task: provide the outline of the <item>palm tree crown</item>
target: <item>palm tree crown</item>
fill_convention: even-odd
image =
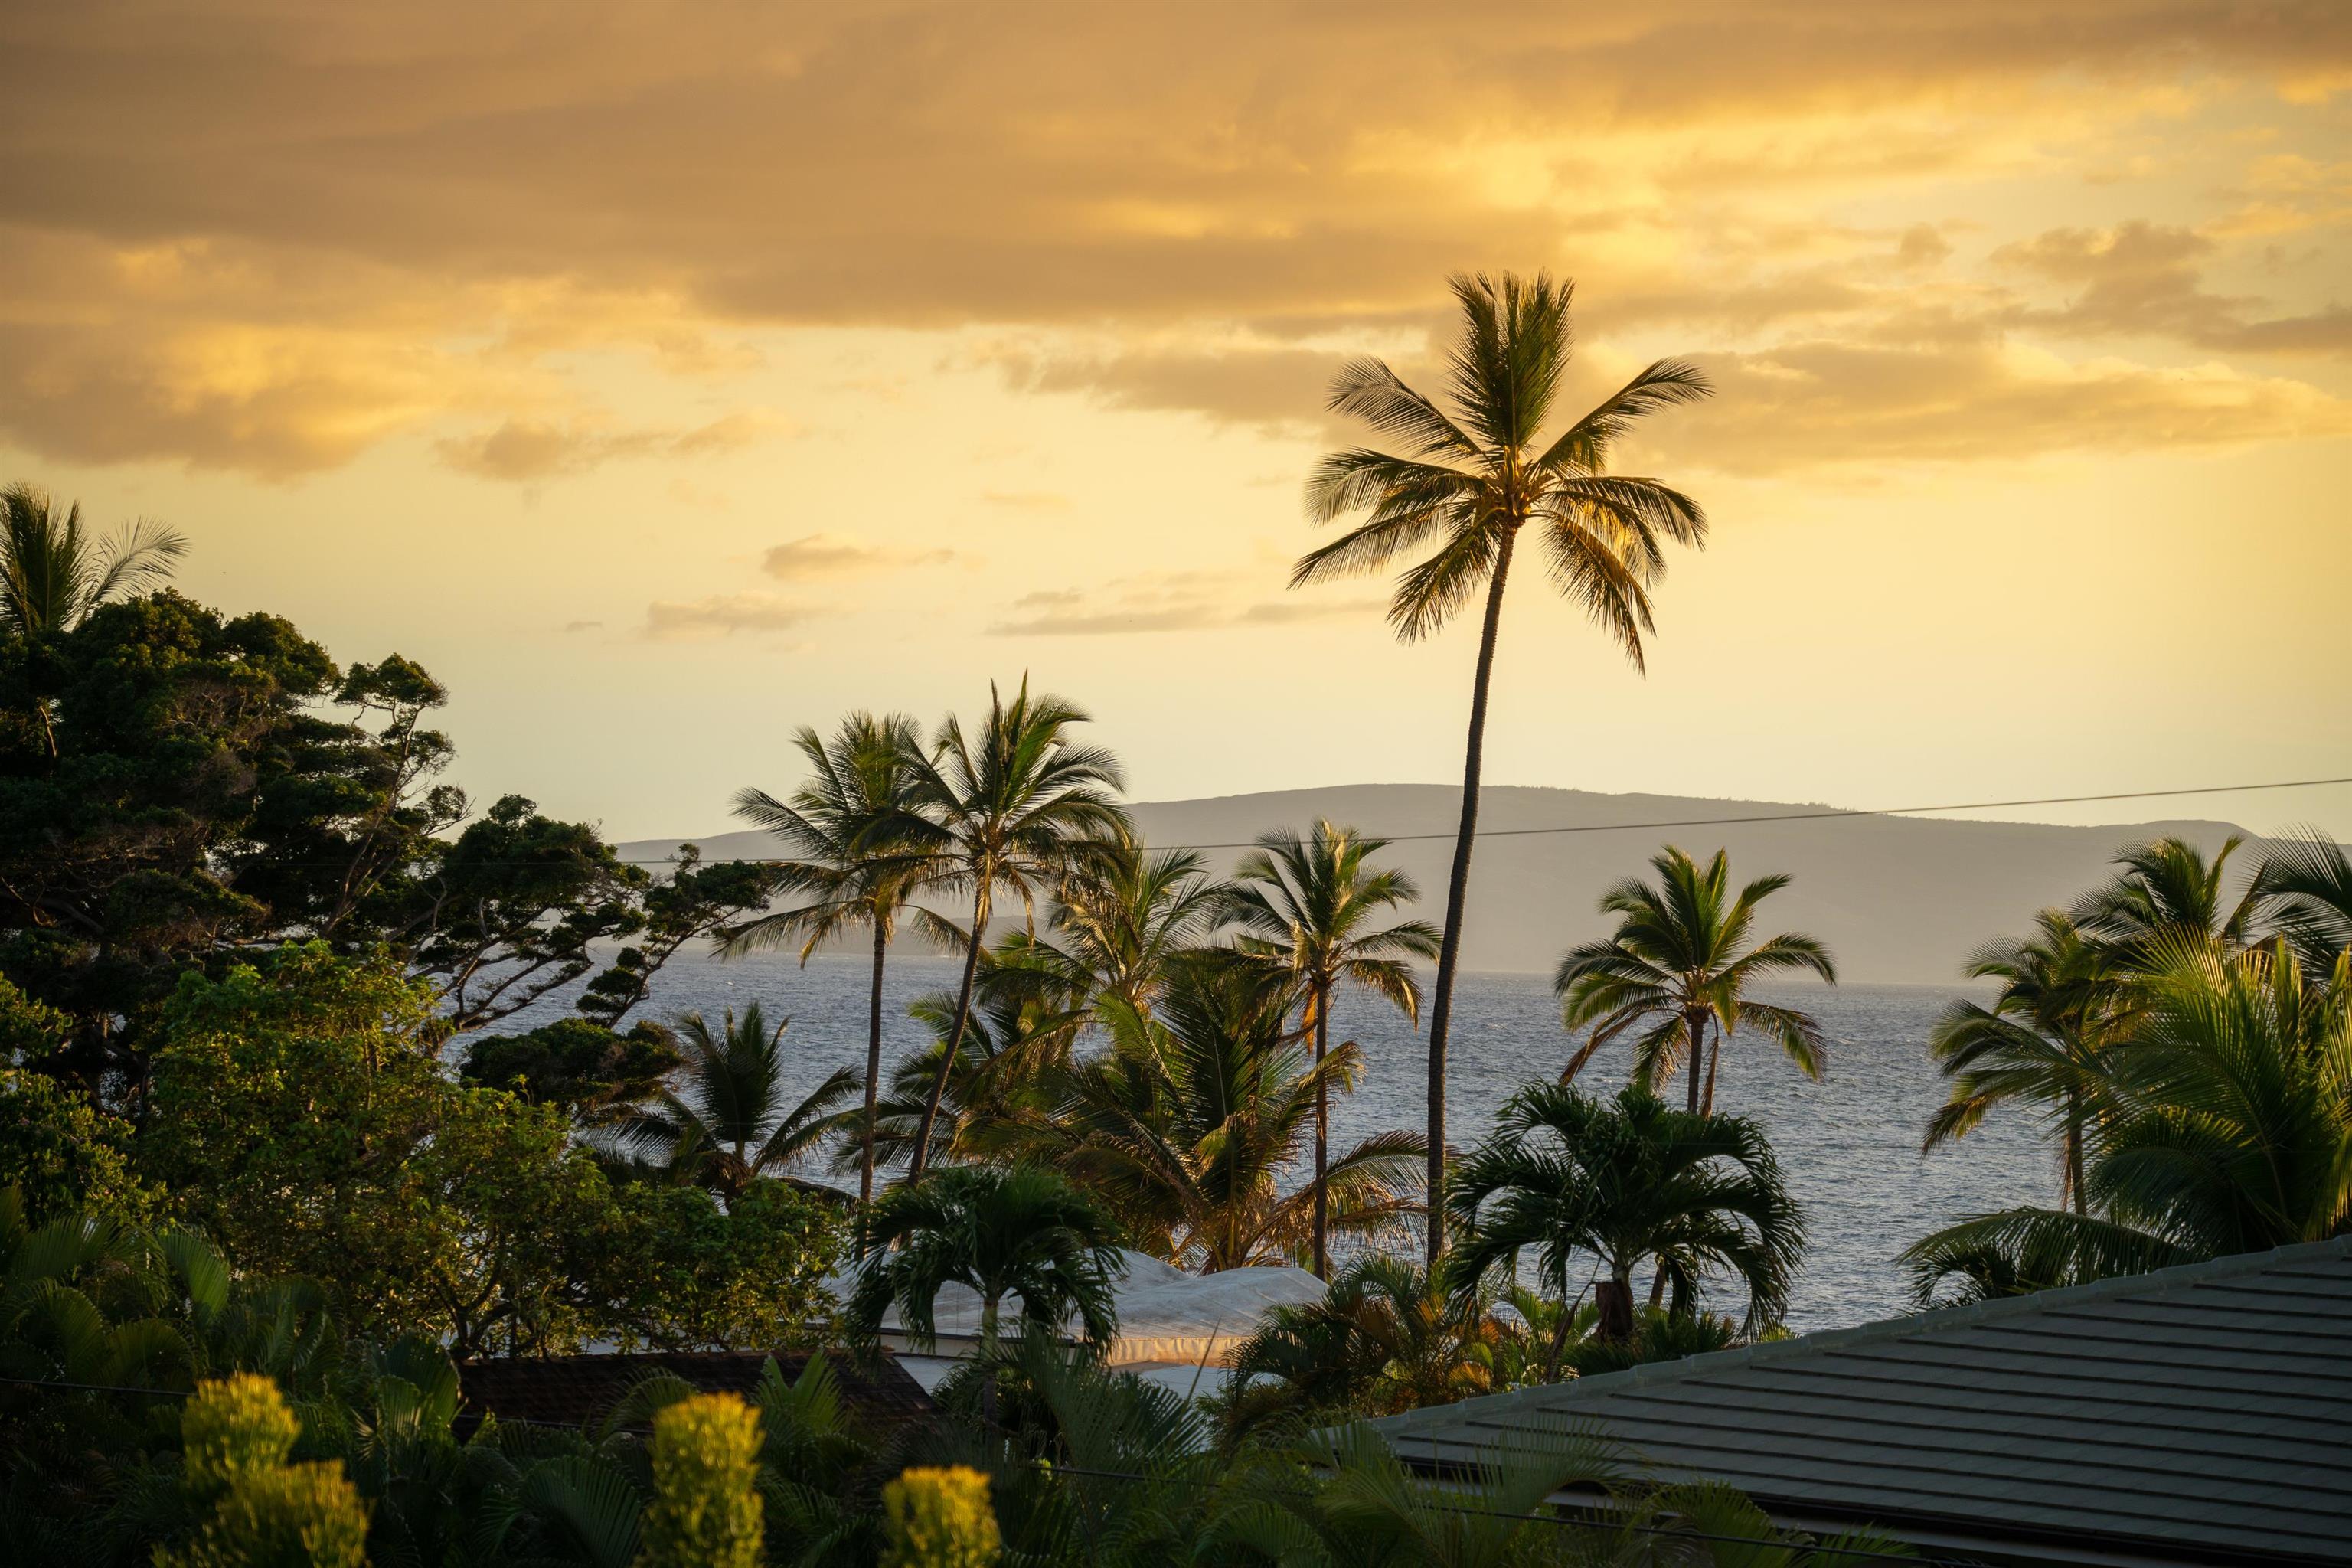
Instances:
[[[2115,858],[2119,870],[2111,881],[2080,899],[2072,915],[2083,931],[2113,945],[2128,964],[2138,968],[2155,963],[2157,950],[2174,938],[2211,939],[2231,947],[2243,945],[2263,898],[2259,877],[2252,879],[2234,900],[2227,891],[2227,863],[2244,840],[2233,834],[2209,860],[2196,846],[2179,837],[2166,837],[2126,850]]]
[[[851,1345],[869,1349],[878,1342],[884,1316],[894,1305],[909,1340],[925,1352],[936,1343],[935,1298],[945,1284],[961,1283],[980,1297],[983,1367],[997,1343],[1001,1305],[1009,1296],[1021,1299],[1024,1331],[1056,1329],[1075,1315],[1088,1345],[1103,1348],[1118,1332],[1113,1285],[1123,1269],[1115,1223],[1094,1201],[1053,1172],[1027,1165],[1006,1168],[949,1166],[925,1183],[895,1187],[866,1211],[856,1239],[859,1268],[844,1311],[845,1331]],[[982,1386],[985,1418],[993,1421],[995,1378],[989,1366]]]
[[[26,637],[70,630],[101,603],[163,581],[188,546],[178,531],[145,521],[135,522],[111,537],[101,538],[86,530],[78,502],[60,514],[47,491],[21,482],[0,491],[0,626]]]
[[[1401,870],[1370,871],[1366,862],[1387,844],[1318,819],[1308,840],[1288,832],[1266,835],[1236,868],[1234,884],[1223,896],[1223,911],[1239,929],[1235,945],[1242,952],[1281,970],[1297,983],[1306,997],[1304,1025],[1319,1064],[1328,1053],[1332,994],[1342,982],[1370,991],[1418,1021],[1420,990],[1406,960],[1434,958],[1440,944],[1439,932],[1424,921],[1412,920],[1380,928],[1372,923],[1384,912],[1417,899],[1418,889]],[[1328,1128],[1328,1085],[1318,1080],[1315,1133],[1315,1218],[1311,1266],[1319,1278],[1328,1276],[1327,1167]]]
[[[1035,1102],[976,1135],[1002,1151],[1051,1163],[1110,1205],[1145,1251],[1204,1272],[1298,1258],[1311,1240],[1312,1188],[1285,1189],[1282,1177],[1301,1151],[1327,1085],[1351,1086],[1361,1058],[1351,1043],[1310,1062],[1288,1026],[1292,993],[1255,968],[1208,957],[1186,963],[1151,1016],[1113,997],[1097,1007],[1109,1047],[1041,1079]],[[1412,1178],[1422,1153],[1417,1135],[1392,1131],[1368,1137],[1328,1165],[1326,1185],[1331,1226],[1357,1234],[1376,1234],[1398,1226],[1419,1206]]]
[[[1771,1037],[1807,1077],[1819,1079],[1823,1067],[1823,1044],[1817,1021],[1804,1012],[1756,1001],[1746,994],[1750,982],[1769,974],[1803,971],[1834,984],[1834,963],[1822,943],[1802,933],[1783,933],[1748,946],[1758,904],[1790,881],[1781,874],[1757,879],[1732,896],[1726,854],[1718,850],[1704,868],[1680,849],[1670,846],[1652,859],[1656,883],[1629,878],[1606,891],[1600,910],[1621,918],[1612,938],[1575,948],[1561,962],[1554,985],[1563,999],[1563,1024],[1571,1030],[1591,1024],[1591,1035],[1562,1070],[1561,1081],[1570,1081],[1598,1050],[1633,1028],[1635,1080],[1653,1086],[1686,1068],[1686,1109],[1710,1111],[1722,1041],[1743,1026]]]
[[[1930,1121],[1924,1150],[1958,1139],[1973,1130],[1993,1106],[2015,1100],[2039,1105],[2056,1120],[2060,1136],[2061,1202],[2082,1210],[2085,1137],[2099,1103],[2109,1052],[2118,1038],[2115,963],[2105,946],[2087,939],[2065,911],[2042,910],[2032,938],[1990,944],[1974,954],[1967,972],[1970,978],[1998,980],[2001,987],[1991,1007],[1969,997],[1950,1003],[1931,1036],[1930,1052],[1952,1084],[1949,1099]]]
[[[788,1019],[769,1027],[761,1005],[753,1002],[739,1019],[730,1010],[716,1028],[698,1012],[687,1012],[677,1020],[676,1037],[683,1066],[650,1105],[617,1126],[614,1138],[620,1149],[655,1153],[673,1177],[692,1182],[730,1201],[761,1177],[779,1172],[810,1152],[832,1130],[831,1115],[857,1089],[857,1076],[848,1068],[836,1069],[797,1104],[788,1103],[782,1041]]]
[[[1046,935],[1014,931],[995,951],[997,983],[1011,987],[1032,985],[1062,1008],[1084,1009],[1100,999],[1115,997],[1148,1011],[1178,959],[1204,942],[1218,922],[1222,889],[1206,873],[1206,858],[1192,849],[1155,851],[1123,835],[1076,864],[1057,889]]]
[[[1505,1104],[1491,1137],[1464,1159],[1446,1200],[1463,1236],[1454,1258],[1456,1288],[1472,1289],[1499,1269],[1515,1269],[1523,1250],[1534,1249],[1541,1279],[1564,1301],[1570,1294],[1574,1260],[1580,1254],[1598,1263],[1599,1333],[1619,1342],[1633,1332],[1630,1279],[1643,1258],[1656,1256],[1678,1310],[1693,1301],[1706,1270],[1727,1270],[1746,1286],[1750,1325],[1775,1323],[1784,1309],[1805,1237],[1801,1213],[1783,1184],[1776,1159],[1759,1125],[1746,1117],[1674,1110],[1644,1088],[1630,1085],[1611,1100],[1594,1100],[1563,1084],[1528,1087]]]
[[[2278,931],[2293,943],[2307,973],[2326,977],[2352,948],[2352,860],[2342,845],[2314,827],[2273,842],[2265,857],[2256,886]]]
[[[1683,360],[1656,361],[1585,415],[1548,436],[1571,357],[1570,284],[1507,276],[1456,276],[1451,283],[1462,326],[1447,359],[1445,406],[1408,386],[1388,364],[1369,357],[1349,363],[1334,384],[1328,403],[1404,447],[1404,456],[1360,446],[1327,456],[1307,484],[1307,510],[1318,523],[1367,513],[1347,534],[1301,558],[1291,575],[1294,586],[1386,566],[1403,552],[1433,547],[1401,574],[1388,618],[1408,642],[1435,633],[1484,586],[1486,604],[1465,751],[1464,792],[1431,1012],[1428,1084],[1430,1190],[1442,1189],[1444,1157],[1445,1053],[1476,814],[1488,692],[1506,584],[1521,531],[1533,526],[1555,586],[1602,626],[1640,667],[1643,635],[1652,627],[1649,590],[1664,570],[1664,542],[1702,543],[1706,522],[1698,503],[1655,479],[1607,474],[1612,451],[1641,417],[1708,395],[1704,375]],[[1433,1262],[1443,1249],[1443,1215],[1433,1212],[1426,1245]]]
[[[1121,784],[1118,763],[1108,750],[1074,743],[1068,731],[1088,718],[1082,710],[1054,697],[1030,694],[1025,679],[1009,702],[992,686],[990,712],[974,734],[952,715],[944,721],[933,754],[914,758],[916,807],[887,817],[873,829],[876,837],[902,845],[901,858],[930,867],[932,884],[963,891],[973,900],[963,969],[950,1036],[911,1156],[908,1181],[922,1179],[938,1100],[959,1055],[987,927],[998,889],[1013,891],[1033,921],[1037,899],[1069,879],[1076,868],[1129,836],[1127,816],[1112,797]]]
[[[918,803],[916,760],[922,748],[913,721],[902,716],[847,715],[830,742],[804,726],[793,737],[811,771],[809,778],[782,802],[759,789],[746,788],[736,796],[735,812],[782,839],[793,858],[781,868],[783,890],[803,896],[807,901],[745,922],[724,932],[719,950],[727,957],[798,943],[803,965],[821,944],[845,931],[864,928],[873,942],[859,1200],[870,1202],[873,1184],[875,1110],[881,1071],[883,988],[887,954],[902,918],[911,917],[937,940],[951,942],[959,938],[952,926],[909,901],[934,869],[928,859],[888,836],[890,825],[912,814]]]

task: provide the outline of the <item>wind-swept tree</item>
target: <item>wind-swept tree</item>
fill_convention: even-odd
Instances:
[[[1402,871],[1370,869],[1366,862],[1388,843],[1318,819],[1308,840],[1288,832],[1262,836],[1256,849],[1242,860],[1223,902],[1225,914],[1239,928],[1238,951],[1285,972],[1305,994],[1303,1025],[1319,1067],[1328,1055],[1332,994],[1342,982],[1381,996],[1418,1023],[1419,990],[1407,960],[1434,958],[1440,946],[1437,930],[1418,920],[1378,927],[1379,916],[1417,899],[1419,891]],[[1328,1078],[1318,1078],[1315,1117],[1313,1272],[1328,1278]]]
[[[717,1027],[698,1011],[678,1017],[674,1036],[683,1064],[648,1106],[617,1125],[613,1137],[616,1147],[632,1153],[651,1155],[671,1177],[707,1188],[730,1204],[756,1180],[782,1171],[812,1151],[832,1128],[832,1117],[857,1089],[857,1076],[848,1068],[836,1069],[798,1102],[789,1100],[782,1044],[788,1019],[769,1026],[761,1005],[753,1002],[739,1018],[730,1009]]]
[[[2116,965],[2105,945],[2087,940],[2064,911],[2042,910],[2032,937],[1996,942],[1979,950],[1967,969],[1969,978],[1997,980],[2001,987],[1990,1007],[1970,997],[1951,1002],[1936,1026],[1928,1048],[1951,1086],[1949,1100],[1931,1120],[1923,1148],[1928,1150],[1968,1134],[1994,1106],[2015,1101],[2038,1106],[2054,1121],[2059,1133],[2061,1163],[2060,1205],[2084,1213],[2084,1166],[2086,1138],[2110,1078],[2112,1050],[2119,1037]]]
[[[1505,591],[1522,531],[1532,529],[1556,588],[1588,613],[1641,668],[1643,633],[1652,629],[1649,591],[1664,571],[1664,542],[1700,544],[1706,522],[1698,503],[1655,479],[1608,474],[1611,451],[1641,417],[1709,394],[1700,371],[1680,359],[1655,362],[1590,411],[1548,437],[1570,359],[1570,284],[1505,276],[1457,276],[1450,281],[1463,318],[1446,363],[1445,406],[1408,386],[1387,363],[1368,357],[1349,363],[1334,384],[1327,403],[1404,447],[1403,456],[1360,446],[1327,456],[1307,487],[1307,512],[1318,523],[1368,512],[1346,535],[1302,557],[1291,574],[1294,586],[1384,567],[1404,552],[1435,547],[1401,575],[1388,616],[1402,641],[1433,636],[1483,588],[1486,603],[1469,716],[1463,797],[1430,1018],[1427,1137],[1430,1192],[1443,1191],[1447,1036],[1476,823],[1488,697]],[[1444,1250],[1443,1215],[1433,1209],[1426,1240],[1431,1260]]]
[[[1603,893],[1599,909],[1621,921],[1610,939],[1576,947],[1561,961],[1554,986],[1563,1000],[1563,1024],[1570,1031],[1590,1025],[1592,1032],[1562,1070],[1561,1082],[1571,1081],[1598,1050],[1633,1029],[1633,1079],[1650,1088],[1686,1070],[1686,1110],[1711,1112],[1722,1042],[1743,1027],[1767,1036],[1811,1079],[1822,1076],[1824,1046],[1817,1020],[1802,1011],[1757,1001],[1747,994],[1751,982],[1778,973],[1804,971],[1834,984],[1834,962],[1820,942],[1801,933],[1781,933],[1749,946],[1758,904],[1791,879],[1778,874],[1755,879],[1732,895],[1726,855],[1719,849],[1705,868],[1671,845],[1652,859],[1656,883],[1627,879]]]
[[[803,901],[731,927],[723,933],[719,951],[727,957],[798,944],[803,966],[822,944],[845,931],[862,929],[871,937],[872,956],[859,1194],[861,1203],[871,1201],[875,1157],[874,1125],[880,1080],[886,960],[902,920],[912,920],[935,940],[951,944],[961,933],[910,900],[933,871],[929,860],[892,837],[890,826],[915,813],[921,743],[911,719],[857,712],[845,718],[830,742],[805,726],[793,739],[810,768],[810,777],[782,801],[753,787],[737,794],[735,813],[782,839],[792,858],[777,868],[783,892]]]
[[[1088,720],[1085,711],[1055,697],[1030,694],[1025,677],[1015,697],[1007,702],[992,684],[990,713],[973,733],[952,715],[944,721],[932,752],[914,759],[913,805],[887,817],[874,828],[876,837],[900,845],[903,863],[927,867],[932,885],[961,891],[971,899],[970,929],[964,933],[965,959],[949,1037],[911,1152],[908,1181],[922,1180],[938,1105],[961,1051],[988,925],[1000,889],[1017,896],[1034,928],[1036,899],[1071,879],[1083,865],[1128,836],[1127,816],[1112,797],[1121,785],[1118,763],[1109,751],[1075,743],[1068,731]]]
[[[142,521],[104,538],[85,528],[78,501],[60,513],[47,490],[20,482],[0,491],[0,627],[28,637],[73,629],[99,605],[165,581],[188,547],[184,536],[171,529]]]
[[[1499,1271],[1515,1272],[1523,1250],[1534,1249],[1540,1279],[1562,1300],[1569,1300],[1579,1256],[1597,1265],[1598,1336],[1621,1344],[1634,1333],[1631,1278],[1642,1259],[1655,1257],[1678,1311],[1695,1303],[1704,1274],[1727,1272],[1746,1288],[1751,1328],[1779,1321],[1801,1254],[1804,1225],[1760,1126],[1746,1117],[1671,1110],[1645,1087],[1629,1086],[1610,1100],[1594,1100],[1562,1083],[1525,1088],[1505,1105],[1488,1139],[1463,1159],[1446,1200],[1462,1235],[1453,1260],[1455,1289],[1472,1289]]]

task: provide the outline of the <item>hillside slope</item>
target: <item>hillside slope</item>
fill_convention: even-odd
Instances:
[[[1719,847],[1729,850],[1735,878],[1787,871],[1795,880],[1767,905],[1769,929],[1806,930],[1830,944],[1845,977],[1859,981],[1937,984],[1953,981],[1967,952],[1991,936],[2021,931],[2037,908],[2067,900],[2105,876],[2119,847],[2175,833],[2211,849],[2238,829],[2224,822],[2170,820],[2091,827],[1914,818],[1858,817],[1665,828],[1640,826],[1696,818],[1761,816],[1820,808],[1789,804],[1496,785],[1485,790],[1464,956],[1469,970],[1549,972],[1565,948],[1605,929],[1593,903],[1609,882],[1641,870],[1660,844],[1673,842],[1703,858]],[[1151,844],[1242,845],[1271,827],[1303,827],[1319,815],[1384,836],[1441,835],[1393,846],[1385,858],[1407,869],[1423,889],[1423,914],[1439,920],[1459,792],[1448,786],[1365,784],[1134,805],[1134,816]],[[774,843],[757,832],[730,832],[697,840],[710,858],[775,854]],[[620,847],[629,857],[664,858],[680,840],[643,840]],[[1485,833],[1555,826],[1597,829],[1571,834],[1486,837]],[[1240,851],[1219,848],[1211,859],[1228,868]]]

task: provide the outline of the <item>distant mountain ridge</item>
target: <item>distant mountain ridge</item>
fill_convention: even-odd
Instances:
[[[2067,901],[2110,873],[2116,850],[2158,836],[2179,835],[2210,851],[2241,828],[2219,820],[2168,820],[2088,826],[1867,816],[1664,828],[1639,825],[1833,810],[1823,805],[1493,785],[1484,790],[1465,940],[1467,970],[1549,973],[1567,948],[1606,931],[1594,903],[1609,883],[1642,872],[1661,844],[1674,843],[1700,858],[1725,847],[1737,880],[1783,871],[1794,880],[1765,905],[1765,929],[1807,931],[1831,946],[1843,978],[1865,983],[1955,983],[1968,953],[1990,938],[2022,931],[2037,909]],[[1320,816],[1378,836],[1439,835],[1393,844],[1381,859],[1404,868],[1421,887],[1423,916],[1440,920],[1460,791],[1444,785],[1358,784],[1132,805],[1144,837],[1153,845],[1244,846],[1269,829],[1304,829]],[[695,838],[708,858],[754,858],[779,852],[768,835],[750,830]],[[661,859],[686,839],[647,839],[618,847],[629,858]],[[1487,834],[1561,826],[1591,831],[1504,837]],[[1211,849],[1212,865],[1227,870],[1242,850]]]

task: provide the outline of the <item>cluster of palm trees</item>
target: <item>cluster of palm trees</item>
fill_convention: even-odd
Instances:
[[[1118,802],[1118,761],[1073,734],[1087,715],[1024,684],[970,725],[951,717],[927,739],[909,720],[854,713],[829,738],[805,729],[795,738],[809,775],[784,797],[749,789],[737,797],[739,813],[783,841],[785,906],[726,931],[723,952],[795,948],[803,959],[852,931],[872,941],[864,1103],[831,1120],[856,1169],[861,1204],[874,1203],[877,1166],[898,1165],[912,1187],[940,1160],[1050,1167],[1103,1204],[1139,1247],[1204,1271],[1300,1258],[1327,1272],[1333,1234],[1371,1235],[1420,1213],[1418,1137],[1387,1131],[1335,1152],[1329,1146],[1329,1096],[1358,1080],[1360,1053],[1330,1031],[1338,994],[1357,989],[1417,1017],[1421,994],[1409,964],[1435,955],[1438,933],[1422,921],[1391,918],[1417,891],[1402,873],[1374,864],[1383,842],[1323,821],[1306,835],[1271,834],[1223,880],[1195,851],[1150,849]],[[881,1053],[883,979],[892,942],[908,929],[961,954],[957,990],[915,1005],[936,1038],[886,1077]],[[1286,1180],[1294,1162],[1312,1159],[1307,1183]]]
[[[1983,1215],[1934,1232],[1906,1253],[1921,1300],[2006,1294],[2339,1235],[2352,1228],[2352,867],[2342,846],[2313,831],[2272,843],[2248,875],[2233,873],[2234,837],[2210,858],[2187,840],[2165,838],[2120,855],[2115,878],[2066,908],[2042,910],[2030,936],[1991,943],[1972,958],[1969,975],[1999,984],[1990,1001],[1956,1001],[1939,1022],[1931,1047],[1952,1084],[1949,1098],[1927,1128],[1927,1148],[1964,1138],[1992,1113],[2029,1110],[2047,1124],[2057,1150],[2057,1205]]]

